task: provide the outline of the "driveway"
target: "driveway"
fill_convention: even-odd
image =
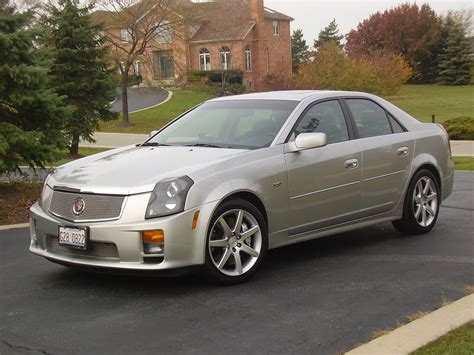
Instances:
[[[138,278],[89,274],[71,271],[29,254],[27,250],[29,239],[27,229],[0,232],[0,353],[30,354],[39,352],[57,354],[100,353],[128,354],[133,353],[204,353],[208,354],[271,353],[336,354],[358,343],[370,340],[373,331],[395,326],[417,311],[429,311],[438,307],[442,301],[460,298],[464,295],[466,286],[474,284],[473,218],[474,204],[474,173],[456,173],[455,192],[442,208],[439,223],[431,235],[404,237],[395,232],[389,223],[271,251],[265,264],[253,280],[246,284],[229,287],[217,287],[205,283],[195,276],[176,278]]]
[[[165,90],[156,88],[128,88],[128,97],[129,113],[149,108],[157,105],[165,101],[169,97],[169,92]],[[112,106],[112,111],[118,112],[122,112],[122,96],[121,91],[119,88],[117,91],[117,99]]]

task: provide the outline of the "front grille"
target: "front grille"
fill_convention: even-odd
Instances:
[[[74,222],[97,221],[108,221],[120,218],[121,213],[125,198],[125,196],[89,194],[84,194],[72,192],[69,192],[54,190],[52,199],[49,211],[54,215],[63,219]],[[78,198],[82,198],[85,203],[83,212],[79,215],[74,214],[73,209],[74,204]]]
[[[96,242],[88,241],[88,250],[81,250],[64,247],[59,245],[58,238],[57,236],[50,236],[50,245],[53,250],[68,254],[78,255],[83,256],[100,257],[105,258],[119,258],[118,250],[116,245],[114,243]]]

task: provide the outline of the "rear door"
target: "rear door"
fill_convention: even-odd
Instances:
[[[290,235],[301,234],[360,218],[361,196],[362,157],[358,142],[350,139],[353,137],[352,128],[345,116],[339,100],[335,99],[314,103],[305,111],[294,129],[290,141],[295,139],[298,134],[302,133],[319,132],[326,133],[328,140],[328,146],[285,154],[288,172],[289,196],[289,209]]]
[[[362,202],[361,217],[366,217],[389,211],[396,207],[401,198],[409,176],[414,152],[414,141],[411,133],[406,131],[399,122],[379,105],[372,100],[361,98],[347,98],[345,102],[355,124],[362,152],[363,167],[362,186]]]

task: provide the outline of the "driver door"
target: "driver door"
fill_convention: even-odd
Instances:
[[[335,99],[316,103],[306,110],[297,124],[291,139],[295,139],[297,135],[301,133],[320,132],[325,133],[328,139],[328,146],[285,154],[288,172],[289,200],[289,236],[294,236],[354,220],[360,218],[361,200],[362,158],[361,148],[356,140],[351,140],[352,134],[339,101]]]

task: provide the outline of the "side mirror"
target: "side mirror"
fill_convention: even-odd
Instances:
[[[151,131],[149,135],[150,138],[157,134],[159,132],[157,131]]]
[[[295,141],[289,144],[289,152],[295,152],[322,147],[327,145],[327,135],[324,133],[301,133],[296,137]]]

